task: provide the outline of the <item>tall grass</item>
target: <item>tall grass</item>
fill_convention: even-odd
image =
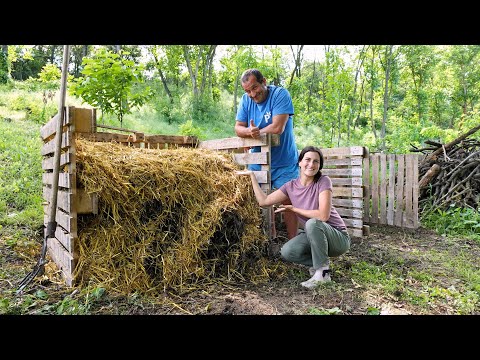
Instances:
[[[0,117],[0,225],[23,225],[36,228],[40,226],[43,222],[42,195],[42,170],[41,163],[42,159],[40,154],[41,140],[39,134],[40,125],[32,121],[5,117]]]

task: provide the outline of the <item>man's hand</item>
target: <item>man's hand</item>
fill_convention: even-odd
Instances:
[[[253,138],[259,138],[260,136],[260,130],[259,128],[255,126],[253,119],[251,119],[250,122],[250,128],[249,126],[250,132],[250,136]]]

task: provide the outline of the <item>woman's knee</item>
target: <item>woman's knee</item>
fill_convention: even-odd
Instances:
[[[299,256],[298,251],[294,245],[293,247],[291,242],[288,242],[284,244],[280,250],[281,256],[283,258],[286,260],[290,260],[295,259]]]
[[[305,224],[305,231],[308,233],[310,233],[316,229],[324,230],[324,225],[326,224],[322,221],[314,218],[311,218],[307,220]]]

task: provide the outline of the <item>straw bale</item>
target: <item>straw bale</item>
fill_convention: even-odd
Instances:
[[[130,147],[111,142],[94,142],[77,138],[77,186],[98,195],[99,215],[79,215],[78,233],[79,256],[74,276],[79,284],[98,283],[120,293],[163,291],[188,291],[206,282],[219,281],[261,281],[269,278],[264,255],[267,238],[263,231],[261,210],[254,198],[250,182],[234,174],[239,167],[230,154],[211,150],[181,147],[174,149],[147,149]]]

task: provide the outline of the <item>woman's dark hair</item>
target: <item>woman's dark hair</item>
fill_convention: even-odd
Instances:
[[[319,178],[320,178],[322,174],[321,170],[323,169],[324,162],[324,158],[320,148],[313,146],[305,146],[301,151],[299,155],[298,162],[299,163],[301,162],[304,156],[307,152],[316,152],[318,153],[320,158],[319,171],[315,174],[314,178],[314,182],[317,182]]]
[[[241,77],[241,82],[244,83],[248,81],[248,79],[251,75],[255,76],[256,80],[260,83],[263,81],[264,77],[263,75],[258,69],[252,68],[253,69],[248,69],[244,71]]]

